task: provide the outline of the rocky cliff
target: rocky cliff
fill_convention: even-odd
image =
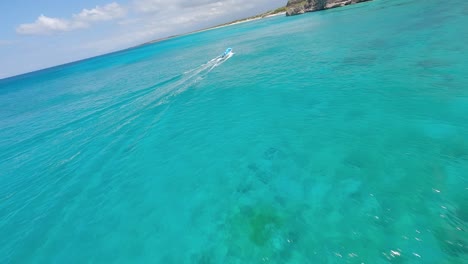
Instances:
[[[289,16],[293,15],[302,14],[306,12],[310,12],[343,6],[362,2],[371,1],[369,0],[289,0],[286,7],[287,8],[286,15]]]

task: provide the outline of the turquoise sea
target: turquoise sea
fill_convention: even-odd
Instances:
[[[0,263],[394,263],[468,263],[468,4],[463,0],[377,0],[372,2],[293,17],[280,16],[193,34],[12,78],[0,80]],[[215,60],[229,46],[236,53],[227,60]]]

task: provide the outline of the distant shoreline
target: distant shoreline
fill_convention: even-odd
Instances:
[[[280,13],[278,13],[264,16],[260,17],[256,17],[239,20],[223,24],[208,28],[195,31],[185,34],[180,35],[180,36],[192,34],[202,32],[220,28],[222,28],[234,25],[245,23],[272,17],[287,14],[284,12]]]
[[[286,11],[283,11],[283,8],[279,8],[279,9],[272,11],[259,15],[243,19],[237,20],[222,24],[211,27],[193,31],[186,33],[165,37],[154,40],[135,46],[136,47],[152,44],[161,42],[172,39],[178,37],[189,35],[216,29],[230,26],[245,23],[263,19],[282,15],[286,15]],[[277,12],[275,11],[280,10],[282,11]]]

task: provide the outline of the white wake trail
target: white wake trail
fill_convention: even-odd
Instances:
[[[221,65],[232,57],[234,54],[231,50],[229,53],[218,56],[199,66],[183,73],[178,80],[172,83],[165,87],[160,88],[155,91],[161,99],[157,104],[163,104],[168,102],[170,98],[175,96],[183,92],[192,87],[202,80],[209,73],[215,68]]]

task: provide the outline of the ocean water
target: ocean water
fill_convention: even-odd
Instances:
[[[377,0],[372,2],[294,17],[276,17],[198,33],[0,81],[0,263],[441,263],[468,263],[468,4],[462,0]],[[228,59],[216,59],[229,46],[236,53]]]

